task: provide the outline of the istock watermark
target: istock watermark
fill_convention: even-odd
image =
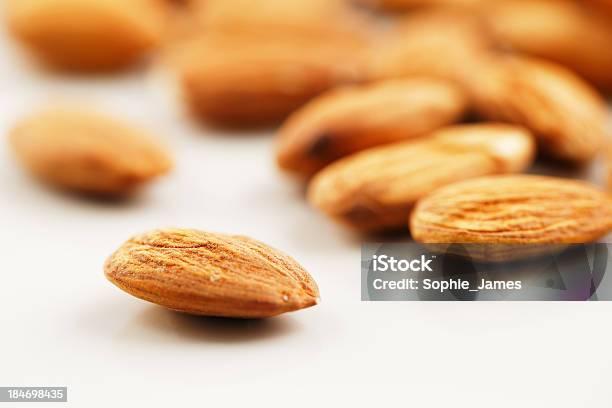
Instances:
[[[414,243],[398,243],[382,244],[367,244],[362,247],[361,288],[361,298],[365,301],[454,301],[458,300],[479,301],[519,301],[536,300],[561,301],[612,300],[612,276],[606,273],[612,260],[609,255],[611,244],[599,243],[587,244],[523,246],[456,244],[425,246]]]
[[[373,270],[377,272],[384,272],[388,271],[401,272],[411,271],[416,272],[428,271],[433,272],[430,265],[434,258],[427,258],[424,254],[418,259],[413,259],[409,260],[405,259],[397,259],[392,256],[382,255],[372,255],[373,265]]]

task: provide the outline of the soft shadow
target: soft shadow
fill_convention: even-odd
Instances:
[[[38,199],[47,199],[51,198],[62,205],[85,205],[96,208],[115,208],[119,207],[126,208],[135,208],[143,206],[147,201],[146,197],[148,193],[147,185],[123,195],[109,195],[81,192],[59,187],[46,183],[35,177],[23,174],[22,179],[27,179],[27,189],[24,189],[23,184],[19,184],[18,180],[13,180],[9,183],[5,183],[5,187],[13,188],[13,192],[10,196],[16,199],[22,199],[24,202],[31,201],[32,196]]]
[[[277,126],[242,126],[217,123],[191,116],[191,122],[193,127],[201,132],[203,131],[207,137],[223,139],[247,139],[251,140],[268,139],[272,139],[277,129]]]
[[[550,176],[571,178],[584,179],[589,179],[594,170],[592,164],[583,164],[567,162],[552,159],[546,156],[538,155],[537,161],[528,172],[532,174],[538,174]]]
[[[410,233],[407,222],[405,226],[403,226],[386,230],[367,232],[357,232],[363,241],[364,240],[371,242],[380,242],[393,243],[408,242],[412,242]]]
[[[68,198],[81,201],[87,203],[92,206],[107,207],[113,207],[117,206],[128,207],[137,207],[146,202],[144,197],[145,191],[141,190],[137,190],[121,195],[112,195],[80,192],[48,187],[47,189],[58,195],[62,195]]]
[[[156,339],[165,340],[178,339],[196,343],[239,343],[261,341],[289,334],[299,328],[295,321],[287,316],[281,316],[265,319],[235,319],[195,316],[172,311],[159,307],[149,307],[136,316],[121,333],[125,337],[135,340],[147,340]]]
[[[57,66],[37,59],[33,55],[25,54],[21,56],[27,64],[30,71],[37,75],[58,82],[97,82],[102,83],[106,82],[110,83],[119,80],[128,80],[141,75],[145,70],[148,63],[144,60],[136,61],[126,66],[121,66],[109,68],[86,68],[82,69]]]
[[[278,130],[278,124],[258,124],[252,125],[239,122],[226,122],[211,120],[200,119],[196,117],[194,121],[204,128],[214,132],[222,134],[225,136],[250,137],[255,137],[265,135],[269,136]]]

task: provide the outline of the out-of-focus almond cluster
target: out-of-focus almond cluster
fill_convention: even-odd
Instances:
[[[500,175],[527,170],[538,153],[569,166],[589,164],[603,151],[607,140],[605,93],[612,92],[612,2],[603,0],[145,0],[9,0],[7,18],[12,33],[43,64],[60,70],[99,71],[125,69],[140,63],[161,64],[176,77],[186,109],[202,123],[227,128],[279,127],[276,143],[276,161],[282,169],[311,181],[307,193],[312,204],[340,222],[368,231],[402,227],[418,205],[435,190],[466,179],[488,176],[487,186],[498,179],[531,185],[529,179]],[[15,132],[12,140],[31,169],[40,170],[30,140],[43,140],[45,144],[66,143],[72,128],[61,138],[34,135],[35,125],[30,132]],[[430,218],[412,214],[419,222],[417,238],[437,229],[423,224]],[[607,196],[595,194],[599,205],[608,208]],[[526,220],[539,215],[536,208],[527,208]],[[436,221],[445,217],[443,205],[436,208]]]
[[[189,109],[202,120],[229,127],[242,127],[278,124],[289,114],[314,97],[328,90],[342,85],[418,76],[445,80],[469,93],[468,86],[483,76],[483,61],[506,54],[542,58],[564,66],[602,91],[612,90],[612,54],[609,50],[612,39],[612,7],[607,0],[305,0],[135,0],[128,2],[117,0],[6,0],[6,18],[11,32],[41,62],[56,69],[87,71],[118,70],[146,61],[170,64],[178,78]]]

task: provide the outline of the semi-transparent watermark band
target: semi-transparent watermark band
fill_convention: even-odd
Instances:
[[[361,281],[361,298],[365,301],[579,301],[612,300],[612,274],[607,273],[611,263],[610,254],[611,244],[603,243],[560,245],[494,245],[452,244],[422,245],[414,243],[370,243],[362,246]]]

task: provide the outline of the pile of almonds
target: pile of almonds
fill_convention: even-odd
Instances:
[[[601,0],[233,0],[7,0],[7,23],[15,38],[45,67],[66,72],[111,72],[145,64],[163,65],[176,75],[187,110],[206,125],[227,128],[278,126],[275,155],[279,167],[308,183],[308,202],[332,219],[360,231],[409,230],[414,240],[428,244],[461,243],[512,245],[595,242],[612,230],[612,199],[609,194],[583,181],[524,174],[539,156],[571,168],[591,164],[602,151],[612,163],[612,149],[607,147],[607,108],[602,95],[612,91],[612,2]],[[188,230],[158,230],[130,239],[107,260],[104,271],[111,282],[135,296],[182,312],[229,317],[266,317],[314,305],[319,298],[317,285],[304,269],[287,255],[250,238]],[[22,120],[9,135],[18,160],[35,176],[62,189],[95,195],[123,196],[173,168],[169,150],[146,131],[88,110],[52,107]]]

